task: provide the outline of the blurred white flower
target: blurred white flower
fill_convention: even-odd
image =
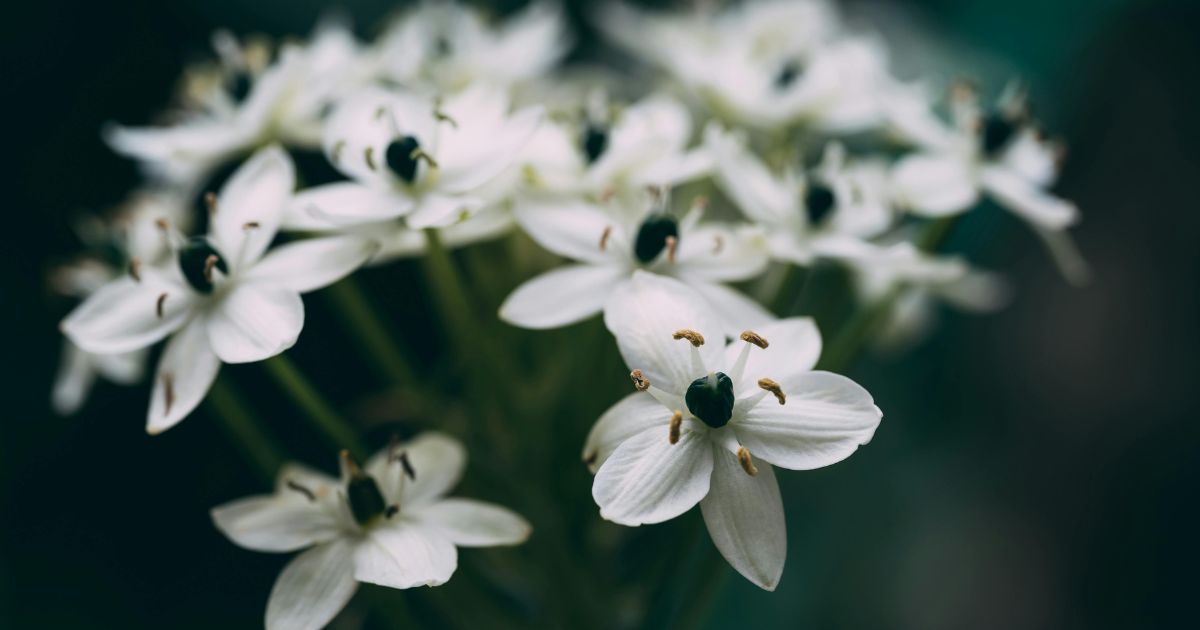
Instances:
[[[481,82],[504,88],[546,75],[561,59],[573,44],[559,2],[535,1],[503,21],[490,25],[481,12],[456,2],[436,2],[425,0],[395,21],[374,45],[373,59],[378,75],[393,82],[412,87],[421,85],[436,93],[455,92]]]
[[[303,240],[265,251],[274,238],[295,184],[292,162],[279,147],[270,147],[257,153],[231,177],[219,194],[212,197],[209,236],[186,240],[166,224],[162,224],[176,251],[177,264],[160,267],[131,259],[128,273],[102,287],[64,319],[61,330],[82,350],[100,355],[137,351],[171,335],[160,360],[149,412],[147,431],[155,434],[173,426],[197,406],[212,384],[221,362],[239,363],[263,360],[293,346],[304,323],[304,308],[299,294],[328,285],[357,268],[374,252],[374,243],[358,237],[342,236]]]
[[[714,177],[723,192],[752,220],[763,227],[772,258],[806,266],[817,258],[849,259],[863,256],[873,249],[865,239],[879,234],[891,226],[894,216],[887,196],[886,175],[877,163],[867,162],[852,167],[846,164],[843,149],[838,145],[830,145],[823,165],[807,177],[788,168],[781,173],[774,173],[749,150],[741,138],[720,128],[718,124],[710,124],[705,133],[705,141],[714,161]]]
[[[427,433],[406,444],[396,444],[371,458],[362,469],[343,452],[341,480],[297,465],[286,466],[280,473],[275,493],[239,499],[211,510],[215,524],[231,541],[247,549],[270,552],[304,551],[287,565],[274,584],[267,607],[265,623],[268,630],[318,629],[330,622],[352,597],[360,581],[398,589],[445,584],[457,568],[457,547],[483,547],[521,544],[532,530],[522,517],[500,506],[475,500],[444,497],[460,480],[467,456],[459,442],[439,433]]]
[[[117,152],[140,161],[149,176],[194,192],[217,167],[258,147],[277,142],[293,146],[311,147],[320,144],[323,112],[339,93],[366,78],[358,68],[359,46],[347,27],[334,21],[322,22],[308,45],[285,43],[279,48],[277,60],[271,61],[271,47],[264,42],[252,40],[242,45],[227,31],[217,31],[212,42],[222,62],[215,67],[194,68],[184,80],[183,109],[173,114],[177,122],[167,126],[139,127],[114,126],[106,131],[107,141]]]
[[[680,279],[702,295],[729,334],[736,334],[748,326],[757,326],[774,319],[770,313],[755,301],[722,283],[749,279],[761,273],[767,265],[767,254],[761,234],[747,226],[700,223],[704,203],[698,203],[679,221],[667,211],[665,200],[661,200],[632,212],[620,203],[606,209],[583,201],[528,201],[515,208],[516,219],[528,235],[549,251],[580,262],[547,272],[522,284],[511,293],[499,309],[501,319],[518,326],[540,329],[553,328],[581,321],[609,308],[615,289],[628,284],[639,268]]]
[[[632,281],[617,288],[605,316],[638,390],[607,411],[592,429],[583,452],[584,461],[596,472],[592,493],[605,519],[629,526],[661,522],[676,517],[699,503],[712,540],[732,566],[762,589],[775,590],[786,557],[786,534],[782,504],[772,465],[799,470],[815,469],[841,461],[871,439],[883,415],[865,390],[844,376],[811,371],[821,351],[821,339],[811,319],[787,319],[768,324],[726,345],[721,325],[708,304],[681,282],[639,271]]]

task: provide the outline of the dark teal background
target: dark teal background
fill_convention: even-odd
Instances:
[[[929,0],[887,4],[914,8],[928,27],[955,44],[994,55],[1031,80],[1038,111],[1071,146],[1059,191],[1084,209],[1078,240],[1096,275],[1090,287],[1070,288],[1057,276],[1035,238],[1018,222],[990,208],[967,218],[950,245],[1009,273],[1019,291],[1011,308],[990,317],[964,317],[948,312],[933,340],[901,359],[868,358],[853,370],[887,414],[874,442],[846,462],[818,472],[781,474],[789,522],[789,558],[779,592],[765,594],[732,574],[711,602],[711,627],[975,629],[1175,628],[1195,625],[1200,424],[1195,409],[1200,314],[1198,116],[1200,112],[1200,4],[1187,2]],[[98,130],[105,121],[144,122],[162,105],[183,63],[206,54],[208,35],[217,25],[248,32],[306,34],[325,3],[305,1],[236,2],[225,0],[101,2],[48,0],[9,5],[3,23],[3,248],[3,403],[0,414],[0,628],[256,627],[282,557],[244,552],[225,541],[208,522],[208,507],[263,488],[205,412],[153,440],[142,430],[147,388],[99,387],[82,415],[64,420],[47,411],[49,389],[59,350],[56,322],[68,307],[44,289],[45,270],[78,248],[68,224],[73,212],[117,203],[136,180],[135,169],[101,144]],[[338,403],[349,405],[372,386],[355,381],[342,338],[306,333],[294,352]],[[332,458],[270,391],[263,406],[274,429],[289,434],[294,453],[317,465]],[[389,280],[372,271],[363,279],[396,305],[419,295],[399,295],[393,283],[413,270],[401,264]],[[345,4],[359,26],[375,24],[391,5],[368,1]],[[249,367],[227,370],[255,396],[262,372]],[[318,300],[310,300],[309,327],[337,330]]]

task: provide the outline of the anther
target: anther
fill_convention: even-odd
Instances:
[[[431,168],[439,168],[438,164],[432,156],[426,152],[420,147],[413,149],[409,156],[413,161],[421,160],[425,161]]]
[[[161,375],[164,391],[164,416],[169,415],[175,399],[175,395],[173,385],[173,373],[162,373]]]
[[[669,424],[669,434],[668,438],[671,446],[679,442],[683,417],[681,410],[675,410]]]
[[[357,463],[353,458],[348,449],[344,449],[339,452],[339,456],[348,476],[353,477],[360,476],[362,472]]]
[[[612,226],[606,226],[603,232],[599,241],[599,249],[605,252],[607,243],[611,235],[612,231]]]
[[[215,214],[218,208],[217,203],[217,197],[215,193],[211,191],[205,193],[204,200],[206,206],[210,214]]]
[[[401,452],[398,458],[404,472],[409,479],[415,481],[416,475],[415,469],[413,467],[406,451],[405,452]]]
[[[678,238],[674,236],[668,236],[665,240],[667,252],[667,258],[668,262],[675,263],[676,252],[678,243]]]
[[[129,274],[135,282],[141,282],[141,273],[140,275],[141,260],[136,257],[131,257],[129,261],[128,270]]]
[[[763,349],[768,348],[769,344],[767,340],[757,333],[748,330],[741,333],[740,338],[743,341],[750,343]]]
[[[203,270],[204,278],[211,284],[213,281],[213,271],[220,259],[216,254],[210,254],[205,260]]]
[[[786,398],[785,394],[782,390],[780,384],[773,380],[768,378],[760,378],[757,383],[760,388],[773,394],[781,405],[785,404]]]
[[[260,223],[256,221],[251,221],[243,224],[243,230],[251,230],[260,228]]]
[[[164,316],[164,310],[165,302],[169,294],[165,292],[160,294],[156,302],[156,314],[159,319],[162,319]]]
[[[343,140],[335,143],[332,149],[331,154],[331,159],[334,164],[340,163],[341,154],[345,147],[346,142]]]
[[[155,219],[155,224],[158,229],[166,233],[169,233],[171,229],[170,223],[166,219],[162,218]]]
[[[304,495],[310,502],[316,502],[316,495],[312,490],[290,479],[285,482],[285,486],[289,489]]]
[[[704,337],[699,332],[689,329],[682,329],[674,332],[672,336],[675,340],[685,339],[690,342],[693,346],[697,347],[702,346],[705,342]]]
[[[368,147],[365,149],[364,156],[365,162],[369,169],[373,171],[376,170],[376,166],[374,158],[374,147]]]
[[[713,256],[719,255],[723,250],[724,244],[724,240],[722,236],[718,234],[714,234],[714,246],[712,252]]]
[[[737,457],[742,468],[747,475],[754,476],[758,475],[758,471],[754,464],[751,454],[744,446],[740,446],[737,452]]]
[[[639,391],[644,391],[648,390],[651,384],[640,369],[633,369],[630,374],[631,379],[635,387]]]
[[[456,120],[443,112],[439,109],[435,109],[433,112],[433,115],[437,121],[449,123],[453,128],[458,129],[459,126]]]
[[[385,518],[389,519],[399,512],[399,505],[393,504],[388,506],[385,510],[384,515]]]

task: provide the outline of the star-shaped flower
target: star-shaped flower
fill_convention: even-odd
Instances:
[[[460,480],[467,456],[458,442],[443,434],[427,433],[406,444],[395,444],[372,458],[361,469],[343,452],[341,480],[294,464],[281,470],[275,493],[236,500],[211,510],[214,523],[228,538],[243,548],[268,552],[288,552],[307,549],[288,564],[277,579],[268,602],[265,621],[268,630],[318,629],[330,622],[352,597],[360,581],[398,589],[445,584],[457,568],[457,547],[482,547],[521,544],[532,531],[525,519],[501,506],[469,499],[444,497]]]
[[[584,461],[596,472],[592,493],[605,519],[629,526],[661,522],[676,517],[699,503],[712,540],[732,566],[759,587],[773,591],[781,575],[786,551],[786,536],[782,504],[772,465],[795,470],[815,469],[841,461],[870,440],[883,416],[866,390],[843,376],[811,370],[820,353],[820,337],[810,319],[786,319],[746,332],[728,345],[711,308],[685,285],[670,279],[638,271],[631,282],[616,289],[605,318],[629,367],[637,391],[608,410],[592,429],[583,452]]]
[[[305,311],[299,294],[329,285],[360,266],[376,250],[372,241],[351,235],[301,240],[266,251],[274,238],[295,184],[292,162],[279,147],[268,147],[255,155],[233,175],[218,195],[212,195],[209,235],[187,240],[163,223],[176,254],[172,265],[159,267],[132,258],[128,273],[99,289],[62,321],[63,332],[83,350],[103,355],[135,351],[171,336],[159,362],[148,419],[148,431],[156,434],[176,424],[200,403],[215,378],[221,362],[240,363],[262,360],[283,352],[295,343],[303,325]]]

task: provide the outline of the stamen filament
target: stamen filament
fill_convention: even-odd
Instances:
[[[285,482],[287,488],[303,495],[311,502],[316,502],[316,495],[312,490],[290,479]]]
[[[128,272],[135,282],[141,283],[141,273],[140,275],[141,260],[137,257],[131,257],[129,261]]]
[[[678,242],[677,238],[673,236],[669,236],[665,239],[667,251],[667,258],[668,262],[673,263],[676,261],[676,254]]]
[[[156,302],[156,314],[159,319],[162,319],[164,316],[164,308],[165,302],[169,294],[165,292],[160,294]]]

